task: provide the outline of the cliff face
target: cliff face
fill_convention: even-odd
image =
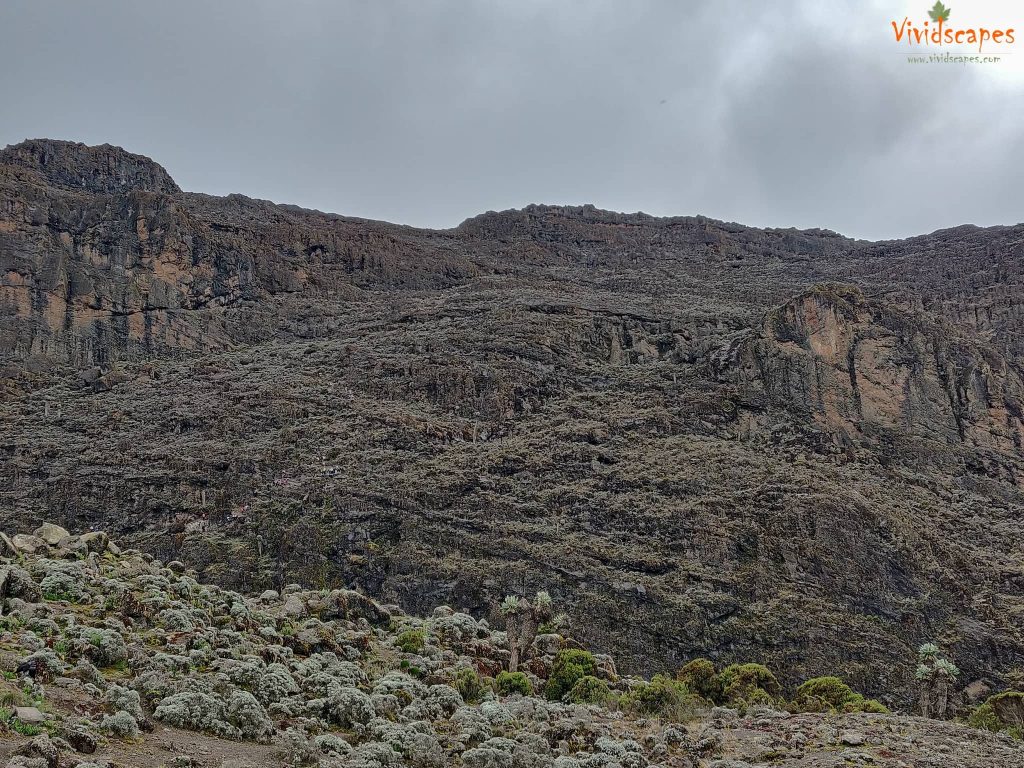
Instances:
[[[748,397],[761,398],[833,433],[840,444],[850,445],[855,441],[912,438],[1013,456],[1024,451],[1024,390],[1019,372],[1000,353],[945,322],[924,314],[901,311],[878,301],[868,301],[859,289],[841,286],[823,286],[803,294],[766,314],[763,322],[729,352],[743,380],[751,383],[746,389]]]
[[[20,528],[53,518],[79,529],[100,525],[169,559],[184,558],[221,583],[253,589],[298,579],[313,587],[343,581],[418,611],[446,602],[483,616],[506,592],[549,588],[569,611],[588,643],[617,652],[627,669],[657,672],[696,654],[766,661],[791,678],[839,671],[870,693],[911,688],[913,646],[935,638],[949,646],[967,675],[995,680],[1024,662],[1022,413],[1023,227],[959,228],[898,242],[866,243],[823,231],[761,230],[694,217],[664,219],[583,208],[540,206],[476,217],[450,231],[428,231],[313,212],[234,196],[219,198],[180,191],[156,163],[114,148],[37,141],[0,151],[0,510]]]
[[[117,360],[225,349],[234,341],[273,335],[258,327],[278,297],[300,292],[337,297],[369,280],[379,285],[438,286],[477,271],[468,258],[450,259],[434,241],[443,239],[394,227],[275,206],[239,196],[219,199],[183,194],[164,169],[151,160],[111,146],[94,147],[51,141],[30,141],[0,151],[0,194],[5,202],[0,213],[0,354],[10,358],[42,357],[77,366],[108,365]]]
[[[8,148],[0,156],[0,189],[4,202],[0,223],[0,306],[4,307],[0,351],[6,356],[21,359],[40,356],[80,366],[111,362],[124,355],[215,348],[223,344],[223,334],[181,311],[210,303],[226,274],[213,260],[201,229],[182,206],[182,193],[162,168],[147,159],[113,148],[35,141]]]

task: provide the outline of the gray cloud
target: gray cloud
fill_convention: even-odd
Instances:
[[[728,2],[483,2],[428,0],[183,1],[164,3],[8,0],[0,6],[0,145],[38,136],[120,144],[162,162],[183,188],[219,194],[235,192],[349,214],[425,226],[448,227],[483,210],[522,206],[530,202],[579,203],[665,215],[698,213],[764,226],[820,226],[867,238],[903,236],[961,223],[1014,223],[1022,219],[1014,182],[1024,159],[1024,81],[979,67],[909,66],[885,36],[893,11],[846,2],[824,17],[809,1],[763,4]]]

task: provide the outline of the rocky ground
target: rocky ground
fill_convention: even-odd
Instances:
[[[137,550],[122,550],[100,531],[77,536],[48,523],[31,535],[0,536],[0,758],[10,768],[312,766],[327,768],[443,768],[609,768],[797,766],[821,767],[862,765],[923,768],[1024,766],[1024,745],[1008,736],[955,723],[887,713],[838,712],[791,696],[765,671],[754,684],[737,671],[722,670],[719,706],[693,692],[709,681],[680,672],[679,681],[621,676],[611,657],[587,653],[569,636],[543,629],[528,646],[519,675],[508,675],[510,636],[485,622],[443,606],[421,619],[347,589],[302,590],[297,584],[251,597],[198,582],[180,561],[165,564]],[[854,708],[875,709],[853,695]]]

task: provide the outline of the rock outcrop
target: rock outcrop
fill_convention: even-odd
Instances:
[[[735,378],[743,383],[743,397],[789,410],[803,422],[820,425],[844,445],[873,440],[917,439],[1011,456],[1024,454],[1024,388],[1019,371],[995,350],[946,323],[922,313],[910,313],[864,297],[857,287],[824,285],[803,294],[768,313],[762,324],[719,354],[723,365],[735,369]]]

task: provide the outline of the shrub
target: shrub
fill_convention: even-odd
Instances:
[[[855,695],[853,690],[837,676],[815,677],[806,681],[799,686],[794,697],[794,703],[803,711],[811,711],[818,712],[839,710]]]
[[[236,690],[228,700],[225,710],[226,720],[237,729],[242,738],[262,741],[270,738],[274,730],[273,724],[269,718],[264,708],[251,693],[246,691]]]
[[[463,768],[513,768],[513,758],[510,753],[490,746],[482,746],[469,749],[462,754],[461,760]]]
[[[429,623],[432,633],[448,646],[456,645],[468,642],[474,639],[481,630],[480,625],[473,617],[463,613],[456,612],[450,615],[436,615],[430,619]]]
[[[496,679],[498,693],[502,695],[519,694],[525,696],[533,694],[533,688],[527,676],[521,672],[503,672],[499,673]]]
[[[603,705],[610,701],[612,697],[611,691],[605,682],[592,675],[588,675],[578,679],[565,697],[566,701],[576,704],[592,704]]]
[[[676,676],[677,681],[681,682],[692,692],[714,703],[720,703],[723,699],[723,687],[721,679],[711,661],[705,658],[698,658],[689,662],[679,670]]]
[[[588,651],[575,649],[561,649],[556,655],[551,672],[544,691],[546,697],[550,700],[558,701],[562,699],[582,677],[595,675],[596,669],[596,664],[592,654]]]
[[[86,636],[89,644],[87,653],[91,660],[99,667],[112,667],[127,662],[128,656],[127,646],[122,636],[117,631],[106,629],[91,629]]]
[[[756,706],[775,708],[779,708],[779,700],[760,688],[753,688],[745,697],[734,699],[733,704],[741,714],[745,714],[749,708]]]
[[[140,736],[140,732],[137,721],[131,714],[123,710],[119,710],[114,715],[105,715],[100,722],[100,730],[119,738],[134,740]]]
[[[1000,732],[1003,728],[1003,724],[996,714],[994,709],[990,703],[986,701],[971,711],[967,721],[970,726],[979,729],[994,732]]]
[[[425,645],[426,635],[424,631],[420,629],[414,630],[407,630],[398,635],[396,639],[396,643],[400,650],[406,653],[417,654],[421,653]]]
[[[68,666],[51,650],[46,648],[41,648],[31,654],[22,661],[22,664],[34,664],[38,670],[40,670],[45,677],[52,677],[64,674]]]
[[[188,730],[208,732],[226,738],[240,738],[239,731],[223,720],[224,706],[221,700],[212,695],[195,691],[187,691],[167,697],[159,704],[154,713],[155,718],[172,726]]]
[[[655,675],[651,681],[631,690],[622,700],[623,706],[627,709],[645,716],[656,716],[667,720],[682,721],[693,719],[701,702],[700,697],[693,695],[684,684],[663,675]]]
[[[263,704],[268,705],[280,701],[290,695],[298,692],[299,688],[286,667],[279,663],[274,663],[267,666],[258,686],[253,691]]]
[[[357,689],[340,687],[332,691],[327,700],[327,710],[330,720],[344,729],[349,729],[359,724],[365,724],[376,714],[372,701],[368,695]]]
[[[890,710],[880,702],[874,699],[865,698],[859,694],[855,694],[854,699],[844,705],[844,712],[860,712],[882,714],[889,714]]]
[[[327,733],[316,736],[313,740],[313,745],[318,752],[325,755],[330,754],[346,755],[352,750],[351,746],[345,741],[336,735]]]
[[[161,612],[157,618],[160,624],[169,631],[176,631],[187,632],[195,630],[196,626],[193,615],[188,611],[177,609],[166,609]]]
[[[461,669],[456,673],[454,681],[454,686],[467,704],[470,704],[479,702],[485,688],[484,682],[480,676],[475,670],[469,669]]]
[[[57,571],[48,574],[41,580],[40,586],[47,601],[63,601],[78,603],[84,598],[85,592],[81,585],[81,579],[66,572]]]
[[[104,701],[116,712],[127,712],[136,722],[141,722],[145,717],[141,704],[141,698],[139,692],[115,684],[109,687],[104,696]]]
[[[781,687],[773,673],[763,665],[754,663],[729,665],[719,675],[723,690],[723,699],[726,703],[735,704],[766,703],[765,694],[773,704],[781,692]]]
[[[434,719],[447,718],[464,704],[462,697],[453,687],[448,685],[439,684],[430,686],[427,692],[426,700],[432,712],[436,713]]]
[[[861,712],[888,713],[888,709],[878,701],[866,698],[852,689],[838,677],[828,676],[809,679],[798,687],[793,702],[795,709],[804,712]]]

